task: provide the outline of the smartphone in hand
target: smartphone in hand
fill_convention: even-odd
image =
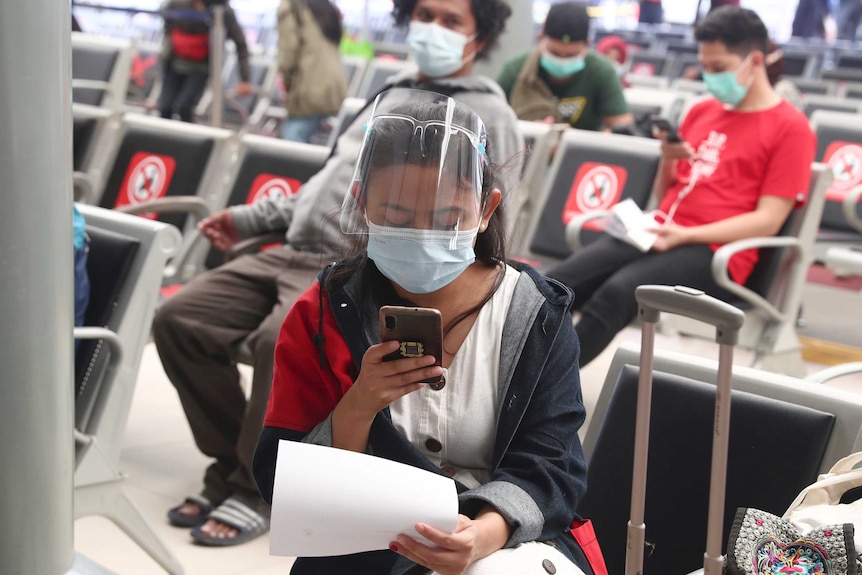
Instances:
[[[668,136],[667,139],[668,143],[681,143],[682,140],[674,126],[667,119],[657,116],[653,116],[650,121],[651,125],[655,130],[667,132]]]
[[[384,361],[413,357],[433,356],[436,360],[433,365],[442,366],[443,353],[442,316],[438,310],[431,308],[392,306],[382,306],[379,312],[380,334],[381,342],[396,340],[400,343],[399,349],[384,357]],[[420,382],[428,384],[431,389],[440,390],[445,386],[445,379],[442,375],[438,377],[424,380]]]

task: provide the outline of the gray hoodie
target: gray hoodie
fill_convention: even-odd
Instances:
[[[370,116],[372,107],[368,105],[354,120],[338,140],[334,153],[319,172],[300,188],[299,193],[288,199],[265,199],[249,205],[231,207],[234,222],[242,238],[270,232],[286,230],[288,243],[293,249],[328,258],[335,256],[343,249],[345,238],[339,227],[339,211],[351,180],[364,135],[364,127]],[[508,192],[514,191],[522,169],[524,144],[517,125],[517,119],[500,87],[492,79],[482,76],[436,79],[433,84],[452,89],[452,97],[475,111],[485,123],[489,136],[491,158],[494,163],[505,167],[496,173],[503,181],[497,183],[506,197]],[[416,72],[412,70],[387,80],[387,86],[422,87],[416,80]]]

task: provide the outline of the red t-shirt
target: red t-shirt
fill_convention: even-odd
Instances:
[[[676,180],[668,190],[658,208],[666,214],[695,177],[695,183],[679,203],[673,218],[675,224],[688,227],[711,223],[754,210],[761,196],[767,195],[795,199],[799,205],[805,203],[816,149],[816,138],[805,116],[785,100],[771,109],[754,112],[740,112],[726,109],[718,100],[711,98],[692,107],[679,129],[680,136],[695,149],[695,158],[692,162],[680,161],[677,165]],[[757,250],[749,250],[735,255],[729,263],[729,274],[736,283],[744,284],[758,259]],[[712,243],[711,248],[715,251],[721,245]]]

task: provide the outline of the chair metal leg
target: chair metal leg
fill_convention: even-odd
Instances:
[[[120,481],[75,487],[75,518],[93,515],[103,516],[112,521],[156,561],[169,575],[184,575],[184,569],[178,560],[159,538],[149,523],[143,516],[137,507],[126,494]]]

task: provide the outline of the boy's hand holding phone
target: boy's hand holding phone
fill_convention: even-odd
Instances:
[[[680,137],[675,127],[666,119],[659,117],[653,117],[651,121],[653,136],[662,141],[661,149],[664,160],[687,160],[694,157],[694,151],[691,146]]]

